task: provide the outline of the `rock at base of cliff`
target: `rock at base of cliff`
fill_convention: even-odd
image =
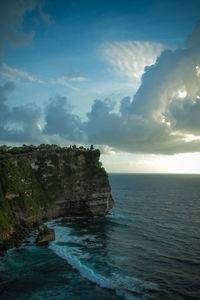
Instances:
[[[55,234],[54,230],[49,228],[45,225],[43,225],[41,229],[40,228],[39,233],[36,240],[36,245],[40,246],[44,246],[48,245],[48,244],[50,241],[54,241],[55,239]]]

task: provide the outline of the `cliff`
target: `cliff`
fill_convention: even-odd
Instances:
[[[77,148],[62,148],[55,146],[48,147],[44,145],[41,147],[28,147],[14,148],[7,150],[1,148],[0,161],[0,248],[7,248],[14,245],[28,233],[32,227],[38,224],[43,220],[49,220],[56,217],[77,216],[101,216],[106,215],[113,205],[113,200],[110,191],[110,187],[107,174],[99,161],[100,154],[100,150],[87,150],[83,147]]]

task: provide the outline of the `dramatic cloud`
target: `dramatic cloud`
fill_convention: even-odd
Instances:
[[[154,65],[145,68],[145,72],[142,77],[142,82],[140,87],[132,100],[129,98],[124,98],[121,102],[120,111],[121,115],[111,113],[112,108],[105,102],[99,100],[95,102],[90,113],[88,113],[88,122],[84,125],[87,133],[89,142],[106,144],[115,148],[132,152],[159,153],[169,154],[200,151],[200,143],[198,139],[188,142],[186,133],[194,136],[199,134],[199,116],[200,78],[198,73],[200,62],[200,23],[198,23],[193,33],[189,38],[184,48],[181,48],[174,51],[168,49],[162,53]]]
[[[139,79],[143,73],[146,66],[149,66],[155,63],[156,59],[166,47],[160,43],[156,43],[136,41],[131,41],[127,42],[117,42],[104,44],[102,47],[103,57],[112,67],[115,74],[123,76],[126,76],[131,79]]]
[[[14,88],[13,82],[7,82],[4,86],[0,86],[0,140],[6,142],[19,142],[24,143],[22,142],[36,143],[42,141],[41,132],[38,124],[41,114],[40,109],[34,105],[29,105],[17,106],[10,109],[6,102],[7,102],[6,94],[9,94]]]
[[[187,98],[183,100],[177,99],[173,100],[169,106],[168,116],[168,120],[169,120],[173,129],[176,130],[195,135],[200,136],[200,100],[198,97],[194,102]]]
[[[200,74],[200,21],[194,31],[188,38],[184,47],[174,50],[166,50],[159,56],[154,64],[145,68],[144,74],[142,75],[141,84],[133,98],[127,97],[121,100],[119,111],[116,112],[114,103],[108,99],[104,100],[95,100],[90,111],[87,115],[87,120],[82,122],[78,116],[73,113],[72,108],[67,102],[66,97],[55,97],[50,99],[49,103],[45,109],[44,124],[43,130],[40,130],[38,126],[40,115],[40,110],[35,106],[29,106],[15,107],[10,110],[6,104],[5,93],[11,91],[13,86],[9,83],[1,88],[0,135],[2,140],[20,140],[33,142],[37,139],[42,140],[45,136],[52,137],[57,137],[67,141],[71,141],[102,145],[102,147],[116,151],[120,150],[134,153],[173,154],[177,153],[196,152],[200,152]],[[80,74],[68,74],[65,78],[67,83],[75,81],[75,78],[81,78]]]
[[[96,100],[91,111],[88,115],[89,121],[85,123],[84,128],[87,133],[88,139],[87,143],[106,144],[115,149],[137,153],[156,153],[169,154],[199,151],[200,144],[199,141],[187,142],[185,140],[185,136],[178,134],[174,135],[170,128],[167,124],[150,119],[145,119],[140,115],[134,113],[120,116],[117,114],[111,113],[111,110],[107,102]]]

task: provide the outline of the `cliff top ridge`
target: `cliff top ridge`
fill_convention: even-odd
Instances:
[[[84,146],[80,146],[78,147],[75,145],[71,145],[68,147],[62,147],[58,145],[54,144],[40,144],[39,146],[31,145],[33,144],[29,145],[23,144],[23,145],[18,147],[14,146],[15,147],[4,145],[0,146],[0,154],[20,154],[32,152],[45,151],[54,151],[58,153],[60,152],[71,151],[82,152],[80,153],[91,151],[99,153],[99,157],[100,155],[100,150],[98,149],[94,149],[94,146],[92,145],[91,144],[90,148],[85,148]]]

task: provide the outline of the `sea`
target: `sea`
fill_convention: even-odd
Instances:
[[[29,243],[23,243],[21,247],[10,249],[5,256],[0,258],[0,300],[40,300],[44,299],[59,300],[70,299],[68,300],[129,299],[200,299],[200,175],[162,174],[110,174],[109,179],[115,204],[109,215],[102,217],[67,218],[50,221],[47,225],[55,229],[56,240],[50,243],[48,247],[39,247],[34,244],[35,232],[29,238]]]

